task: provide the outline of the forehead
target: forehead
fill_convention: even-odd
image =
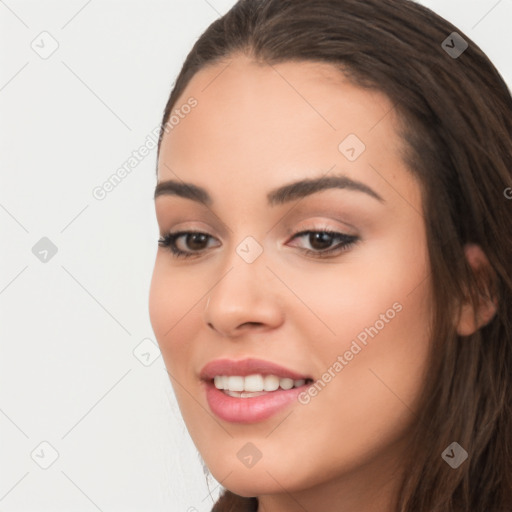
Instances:
[[[335,167],[356,178],[365,178],[376,185],[380,181],[368,163],[395,169],[401,165],[399,155],[402,142],[396,134],[397,119],[391,101],[383,93],[354,86],[341,71],[329,63],[307,62],[286,62],[272,65],[257,63],[246,57],[239,56],[202,69],[191,80],[174,106],[177,123],[163,136],[158,167],[159,181],[179,177],[211,187],[226,187],[231,190],[238,185],[248,187],[255,191],[265,184],[265,188],[279,185],[287,178],[299,179],[309,175],[319,175]],[[355,146],[357,160],[347,158],[343,144],[347,141]],[[193,109],[181,109],[192,97],[197,103]]]

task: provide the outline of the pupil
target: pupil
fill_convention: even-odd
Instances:
[[[193,234],[189,234],[187,237],[187,245],[191,248],[202,249],[200,248],[204,248],[200,245],[205,242],[206,238],[206,234],[199,234],[195,233]],[[195,246],[194,247],[194,242],[198,241],[196,239],[200,239],[199,243],[199,247]],[[188,243],[191,241],[192,239],[192,243]]]
[[[310,235],[310,239],[311,246],[317,249],[324,249],[330,246],[331,242],[332,242],[331,237],[333,236],[328,233],[322,232],[324,233],[313,233]],[[320,247],[317,246],[317,242],[320,242]],[[311,236],[314,238],[312,239],[311,240]],[[313,239],[313,243],[311,243],[311,242]]]

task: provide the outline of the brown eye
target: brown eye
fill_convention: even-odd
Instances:
[[[194,250],[200,250],[205,248],[204,245],[208,240],[209,236],[203,233],[190,233],[185,236],[185,247]]]
[[[335,253],[340,253],[348,249],[359,240],[359,237],[329,230],[311,230],[298,233],[293,237],[293,240],[297,238],[305,238],[312,249],[303,248],[302,251],[309,255],[321,257]],[[337,245],[331,247],[334,241],[340,241]]]
[[[324,250],[330,247],[332,243],[333,239],[333,235],[329,233],[325,232],[310,232],[308,241],[313,249],[318,250]]]
[[[175,257],[188,257],[200,255],[207,247],[208,241],[214,237],[205,233],[197,232],[182,232],[169,233],[157,241],[160,247],[168,248]],[[177,241],[183,238],[183,242],[179,248]]]

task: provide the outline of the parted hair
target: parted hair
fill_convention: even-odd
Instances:
[[[212,23],[194,44],[177,78],[165,108],[158,148],[164,135],[164,126],[193,75],[207,66],[222,63],[243,54],[261,63],[274,64],[290,61],[328,62],[345,74],[354,85],[383,92],[390,99],[401,123],[399,134],[405,144],[403,160],[422,186],[422,210],[427,236],[433,296],[432,345],[428,363],[428,371],[421,394],[407,466],[396,501],[396,512],[512,512],[512,214],[512,98],[505,81],[481,49],[465,34],[431,10],[410,0],[240,0],[224,15]],[[454,321],[463,303],[477,305],[489,296],[497,300],[497,311],[492,320],[469,336],[457,335]],[[226,489],[211,511],[218,512],[258,510],[258,498],[241,497]],[[465,244],[478,244],[486,255],[490,265],[474,272],[464,256]],[[440,455],[454,440],[468,452],[468,459],[454,470]],[[456,31],[468,46],[459,56],[447,51],[461,44]]]

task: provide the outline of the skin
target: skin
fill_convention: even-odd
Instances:
[[[194,76],[174,108],[193,96],[199,104],[163,138],[158,165],[158,182],[173,178],[206,187],[214,202],[208,207],[192,200],[171,195],[156,197],[155,206],[160,235],[179,230],[199,231],[212,237],[202,244],[179,239],[178,247],[197,254],[187,259],[175,258],[168,248],[158,247],[149,298],[149,316],[186,425],[194,442],[214,477],[225,487],[242,496],[259,496],[259,512],[334,511],[391,512],[401,473],[401,462],[415,417],[416,400],[421,390],[429,348],[428,332],[432,308],[426,236],[421,207],[420,185],[403,163],[395,113],[387,96],[351,85],[340,71],[324,63],[290,62],[272,66],[257,64],[245,56],[235,56],[229,61],[205,68]],[[396,302],[403,307],[306,406],[295,403],[262,423],[232,424],[214,416],[207,403],[199,372],[211,359],[256,357],[269,360],[319,380],[364,328],[371,326]],[[383,203],[361,192],[345,189],[327,189],[286,204],[269,207],[266,202],[267,191],[299,179],[326,175],[342,174],[365,183],[383,198]],[[359,236],[357,244],[324,258],[305,254],[301,249],[321,251],[339,244],[336,238],[322,246],[309,236],[293,237],[299,231],[326,229]],[[337,148],[348,134],[356,134],[367,149],[352,163]],[[248,235],[257,240],[264,252],[252,263],[245,262],[235,250]],[[251,441],[263,455],[253,468],[247,468],[237,457],[238,450]],[[466,333],[474,329],[468,309],[459,320]]]

